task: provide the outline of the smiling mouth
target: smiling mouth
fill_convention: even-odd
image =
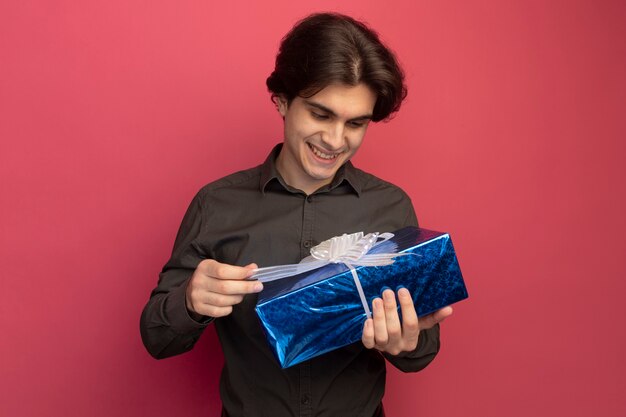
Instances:
[[[339,156],[341,152],[339,153],[328,154],[323,152],[314,146],[310,144],[307,144],[314,154],[315,155],[320,158],[326,160],[330,160],[328,161],[335,159]]]

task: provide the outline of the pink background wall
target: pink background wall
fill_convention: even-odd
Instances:
[[[443,348],[435,363],[419,374],[406,375],[390,370],[386,406],[390,416],[626,416],[626,372],[623,298],[626,291],[625,163],[626,149],[626,3],[622,1],[319,1],[314,8],[289,0],[266,2],[20,1],[0,3],[0,416],[216,416],[220,407],[217,386],[222,359],[213,329],[208,330],[192,353],[157,362],[144,351],[137,328],[140,312],[170,251],[179,222],[190,199],[201,186],[228,173],[260,163],[281,134],[281,124],[264,87],[280,38],[297,19],[315,10],[341,10],[371,23],[398,53],[406,69],[410,94],[400,114],[390,123],[373,126],[355,163],[405,188],[412,197],[422,225],[452,233],[471,296],[443,326]]]

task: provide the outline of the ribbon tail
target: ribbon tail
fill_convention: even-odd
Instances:
[[[367,317],[367,318],[371,318],[372,316],[371,312],[366,299],[364,292],[356,271],[354,267],[348,263],[344,263],[349,268],[356,286],[357,290]]]
[[[325,261],[318,261],[316,262],[309,262],[305,263],[284,265],[259,268],[255,270],[250,278],[258,280],[262,282],[269,282],[300,274],[306,272],[319,268],[327,264]]]
[[[403,256],[408,255],[403,253],[382,253],[380,254],[369,254],[365,255],[353,263],[359,266],[384,266],[393,264],[395,258]]]

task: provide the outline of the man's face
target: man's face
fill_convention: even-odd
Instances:
[[[363,84],[352,86],[340,84],[331,84],[310,98],[295,97],[288,106],[285,100],[278,98],[278,110],[284,118],[284,144],[277,161],[278,170],[286,182],[291,186],[302,190],[308,194],[331,182],[339,168],[355,154],[362,142],[371,118],[376,99],[375,93],[368,87]]]

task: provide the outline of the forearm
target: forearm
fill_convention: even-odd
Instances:
[[[144,345],[150,354],[157,359],[167,358],[191,350],[211,320],[207,318],[199,322],[191,317],[186,307],[185,300],[185,292],[188,281],[165,292],[154,292],[146,305],[141,316],[140,325],[141,334]]]

